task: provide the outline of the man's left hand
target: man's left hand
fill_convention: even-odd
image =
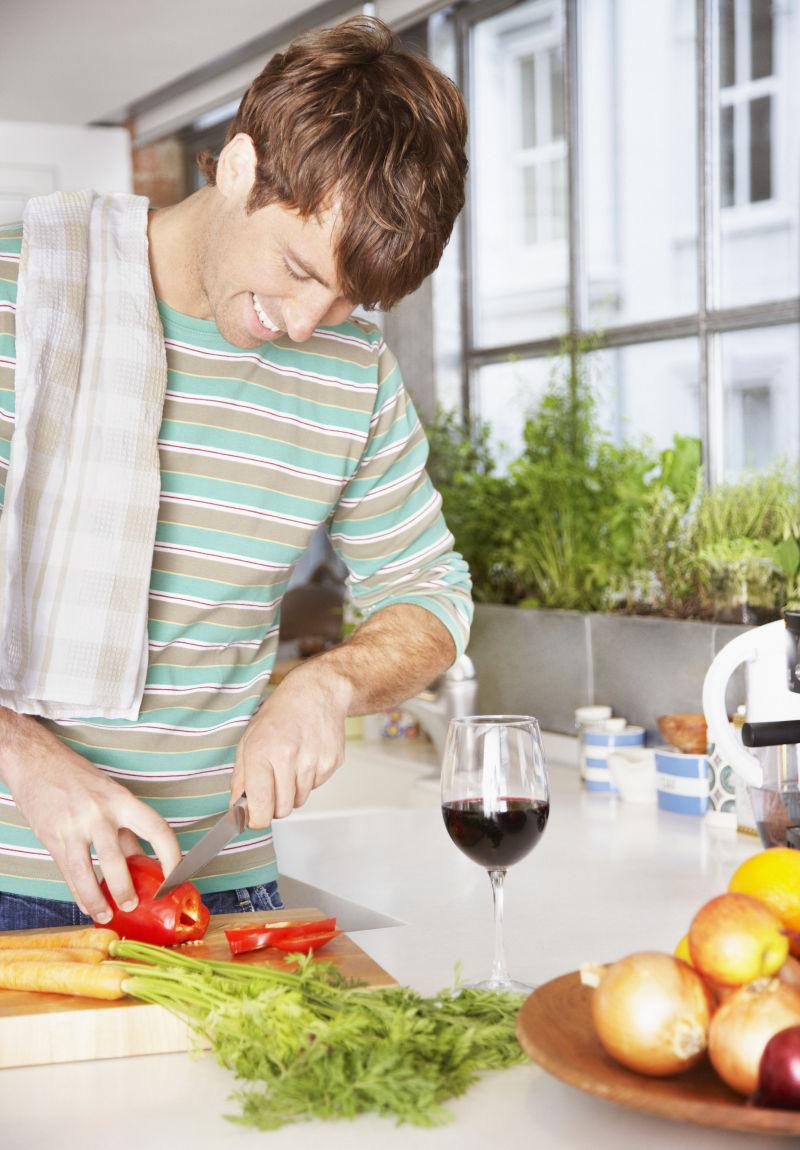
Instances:
[[[266,827],[275,818],[287,817],[294,808],[304,804],[312,790],[326,781],[344,761],[345,725],[351,692],[347,679],[316,666],[315,660],[292,671],[262,704],[249,723],[238,745],[231,786],[231,804],[246,792],[251,830]]]

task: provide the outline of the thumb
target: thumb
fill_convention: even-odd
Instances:
[[[245,752],[244,748],[245,740],[244,735],[237,744],[236,756],[230,783],[231,796],[229,806],[232,806],[245,792]]]

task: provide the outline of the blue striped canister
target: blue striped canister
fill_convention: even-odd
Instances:
[[[611,778],[608,767],[608,757],[611,752],[622,747],[642,747],[646,738],[644,728],[631,725],[619,730],[606,731],[601,728],[588,728],[582,732],[582,752],[583,784],[588,791],[617,793],[617,789]]]
[[[705,755],[687,754],[667,748],[656,748],[655,753],[657,780],[657,798],[659,808],[667,811],[704,817],[707,811],[709,800],[709,783],[708,760]]]

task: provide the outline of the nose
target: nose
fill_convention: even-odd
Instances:
[[[287,333],[293,342],[302,342],[310,338],[316,328],[324,323],[333,326],[344,321],[353,310],[353,305],[338,298],[333,299],[329,297],[323,300],[300,300],[284,306],[284,317]]]

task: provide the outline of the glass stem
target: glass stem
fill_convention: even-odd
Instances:
[[[494,958],[490,981],[502,983],[510,981],[506,966],[503,925],[503,883],[506,873],[506,868],[489,869],[489,877],[491,882],[493,895],[495,931],[494,952]]]

